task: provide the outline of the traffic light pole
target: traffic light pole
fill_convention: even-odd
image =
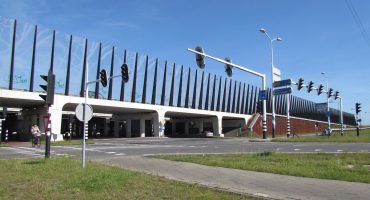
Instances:
[[[262,82],[262,89],[265,90],[266,90],[266,78],[265,74],[259,73],[255,71],[233,63],[225,61],[225,60],[214,57],[201,52],[196,51],[188,48],[187,50],[196,54],[202,55],[203,56],[217,61],[234,67],[245,72],[247,72],[260,77]],[[266,100],[263,100],[262,103],[263,108],[262,121],[263,139],[266,139],[267,137],[267,130],[266,111]]]
[[[51,116],[50,107],[48,104],[47,109],[47,122],[45,137],[45,158],[50,158],[50,150],[51,134]]]
[[[343,117],[342,102],[342,97],[339,97],[340,101],[340,117],[341,131],[341,135],[342,137],[344,132],[343,121]]]
[[[286,123],[288,124],[286,124],[287,128],[286,126],[287,130],[287,136],[289,139],[290,135],[290,131],[291,133],[290,126],[290,94],[288,94],[286,95],[287,101],[287,111],[286,109],[287,115],[287,119]]]

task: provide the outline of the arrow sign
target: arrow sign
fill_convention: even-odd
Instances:
[[[287,87],[287,88],[274,89],[273,93],[275,94],[273,95],[279,95],[288,94],[292,93],[292,89],[291,87]]]
[[[278,87],[291,86],[292,82],[292,80],[290,79],[284,79],[286,80],[276,81],[275,81],[273,85],[274,87]]]

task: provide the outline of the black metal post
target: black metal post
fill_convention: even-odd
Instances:
[[[33,92],[34,79],[35,63],[36,51],[37,35],[37,25],[35,26],[34,37],[33,45],[32,56],[31,69],[30,82],[29,91],[32,92]]]

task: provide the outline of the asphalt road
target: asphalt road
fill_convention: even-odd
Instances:
[[[269,142],[251,142],[246,139],[233,138],[231,139],[205,138],[113,138],[109,139],[96,139],[92,145],[87,145],[87,159],[95,159],[119,156],[140,156],[162,154],[180,154],[227,153],[242,153],[270,151],[281,152],[291,152],[300,153],[307,152],[330,152],[334,153],[347,152],[370,152],[370,145],[367,143],[303,143]],[[40,149],[31,147],[29,142],[22,146],[10,147],[4,147],[0,148],[0,158],[35,157],[42,157],[44,154],[44,149],[42,145]],[[81,156],[81,146],[51,146],[52,156]]]

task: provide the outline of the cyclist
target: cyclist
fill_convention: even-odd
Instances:
[[[40,142],[41,133],[38,126],[35,124],[33,124],[31,128],[31,132],[33,137],[32,140],[32,146],[38,145],[36,146],[40,147],[41,143]]]

